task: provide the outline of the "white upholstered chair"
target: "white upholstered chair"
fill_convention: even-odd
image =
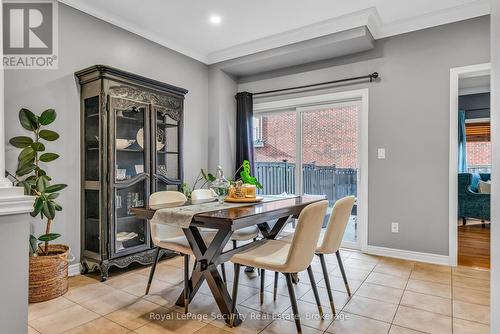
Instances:
[[[188,313],[189,293],[189,257],[194,254],[182,229],[178,227],[155,223],[154,220],[150,220],[152,242],[157,248],[155,260],[152,266],[146,290],[146,295],[148,295],[160,253],[160,249],[166,249],[180,254],[184,256],[184,288],[185,312]],[[175,191],[160,191],[150,195],[149,200],[149,205],[151,206],[171,203],[181,205],[188,200],[183,193]],[[208,245],[213,239],[215,235],[213,232],[203,232],[202,230],[201,235]]]
[[[351,293],[346,274],[343,265],[342,259],[339,251],[345,230],[350,218],[351,213],[355,200],[355,196],[347,196],[335,202],[325,233],[320,236],[315,253],[319,257],[321,264],[326,287],[333,314],[335,314],[335,308],[328,273],[324,256],[326,254],[336,254],[337,259],[347,292],[350,298]],[[292,242],[293,238],[293,234],[290,234],[278,240],[281,240],[287,242]],[[274,299],[276,297],[277,274],[275,274],[275,280]]]
[[[249,266],[261,269],[261,282],[264,282],[265,270],[269,270],[283,273],[286,279],[291,303],[297,330],[301,334],[301,327],[294,290],[292,283],[291,274],[303,271],[307,269],[320,315],[323,316],[318,293],[310,265],[315,253],[328,203],[324,200],[306,206],[299,215],[296,231],[293,236],[291,242],[276,240],[265,240],[261,245],[241,252],[234,255],[231,259],[235,266],[231,315],[231,325],[234,321],[237,296],[238,283],[241,265]],[[262,302],[262,285],[261,287],[261,304]]]

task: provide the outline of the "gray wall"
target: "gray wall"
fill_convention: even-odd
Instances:
[[[369,88],[369,245],[445,255],[448,255],[448,185],[449,115],[449,72],[451,67],[488,62],[490,58],[489,16],[405,34],[377,41],[374,50],[329,61],[248,78],[241,78],[237,90],[252,92],[289,87],[362,75],[377,71],[383,77],[379,82],[346,86],[320,92]],[[376,158],[377,148],[386,148],[387,159],[381,161]],[[399,234],[391,234],[391,222],[399,222]],[[223,63],[216,66],[223,68],[227,65]]]
[[[491,200],[492,206],[492,219],[495,223],[491,224],[491,318],[491,322],[490,326],[492,334],[500,332],[500,319],[498,316],[500,312],[500,228],[497,222],[500,221],[500,206],[498,205],[500,198],[500,183],[496,180],[500,174],[500,1],[492,1],[491,28],[491,40],[492,50],[491,54],[492,66],[492,111],[491,115],[493,152],[492,189],[492,196]]]
[[[7,70],[5,74],[5,98],[6,124],[10,124],[6,131],[7,138],[24,133],[17,119],[18,110],[22,107],[26,107],[38,113],[48,108],[55,108],[59,116],[53,128],[62,135],[57,145],[49,144],[48,148],[62,156],[48,167],[48,175],[53,175],[56,182],[65,183],[69,186],[60,199],[64,211],[58,215],[54,224],[54,230],[64,235],[59,241],[71,245],[73,253],[78,260],[80,251],[80,155],[79,88],[72,73],[91,65],[102,63],[188,89],[189,91],[185,101],[185,174],[187,180],[193,180],[201,167],[207,167],[208,93],[208,67],[201,63],[64,5],[59,4],[59,70]],[[7,168],[12,171],[16,169],[17,151],[7,153]],[[37,233],[41,232],[41,221],[37,218],[34,222]]]
[[[209,127],[208,140],[208,166],[210,171],[215,172],[218,165],[222,165],[227,177],[231,176],[232,172],[235,168],[235,150],[236,118],[235,107],[236,105],[235,96],[237,92],[237,83],[234,78],[222,71],[216,66],[209,67],[209,112],[210,116],[208,122]]]

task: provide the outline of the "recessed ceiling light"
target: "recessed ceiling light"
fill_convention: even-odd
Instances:
[[[222,20],[220,16],[218,15],[211,15],[209,19],[210,23],[212,23],[214,25],[218,25],[220,24]]]

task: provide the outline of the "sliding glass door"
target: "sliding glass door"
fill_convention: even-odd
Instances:
[[[254,151],[256,175],[264,187],[261,192],[265,194],[314,194],[325,195],[329,202],[328,214],[325,220],[325,227],[334,204],[340,198],[351,195],[359,197],[358,190],[360,186],[360,143],[361,115],[363,108],[363,102],[360,98],[338,101],[329,101],[321,104],[288,106],[284,109],[276,110],[254,110]],[[360,201],[356,201],[344,237],[344,247],[360,248],[360,240],[358,212]]]
[[[336,200],[351,195],[357,196],[358,150],[358,115],[361,109],[361,101],[352,101],[297,109],[301,112],[302,126],[301,144],[302,173],[301,177],[302,193],[326,195],[329,202],[328,217],[331,213]],[[349,243],[351,247],[356,247],[358,243],[356,208],[356,204],[344,235],[345,244]]]

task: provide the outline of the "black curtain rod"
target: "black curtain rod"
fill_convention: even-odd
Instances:
[[[251,94],[254,96],[280,92],[291,90],[301,89],[313,87],[326,85],[339,83],[360,80],[365,79],[369,79],[370,82],[379,77],[379,75],[376,71],[372,73],[364,76],[354,77],[319,83],[313,84],[294,87],[280,89],[265,91],[255,93]]]

